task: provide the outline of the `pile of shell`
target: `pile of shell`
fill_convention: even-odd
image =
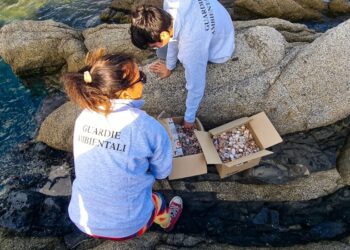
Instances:
[[[197,154],[202,152],[201,147],[194,133],[194,129],[184,129],[183,125],[175,124],[176,130],[178,134],[178,138],[180,142],[183,153],[183,155],[192,155]]]
[[[254,140],[253,136],[248,128],[244,125],[240,126],[242,127],[235,128],[229,131],[227,131],[217,136],[213,136],[213,142],[216,149],[223,163],[229,162],[251,154],[260,151],[259,147]]]

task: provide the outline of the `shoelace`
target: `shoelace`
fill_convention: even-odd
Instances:
[[[174,206],[173,204],[170,208],[170,215],[172,218],[176,217],[177,214],[180,208],[180,206],[174,204]]]

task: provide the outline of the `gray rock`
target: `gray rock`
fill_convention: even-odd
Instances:
[[[330,30],[300,51],[300,52],[288,65],[281,74],[271,86],[265,101],[264,110],[271,116],[269,116],[282,133],[287,133],[314,128],[319,126],[326,125],[333,123],[348,116],[350,112],[350,89],[349,85],[350,71],[348,66],[350,55],[350,19],[337,27]]]
[[[157,183],[154,187],[155,190],[173,190],[185,192],[192,192],[215,193],[218,200],[233,201],[301,201],[310,200],[330,194],[343,187],[339,173],[334,169],[326,171],[322,171],[312,174],[308,177],[304,178],[300,178],[285,185],[264,185],[242,184],[232,181],[194,181],[183,179],[185,180],[172,181],[169,189]]]
[[[236,56],[239,61],[232,61],[222,65],[209,65],[208,70],[206,92],[199,110],[198,115],[202,122],[209,128],[243,116],[248,116],[264,109],[281,134],[290,133],[327,125],[344,118],[350,114],[349,75],[348,65],[350,38],[350,21],[347,21],[323,35],[309,45],[301,47],[287,54],[283,37],[272,28],[260,27],[253,28],[237,35],[237,45]],[[155,115],[159,114],[163,110],[172,115],[184,114],[185,82],[181,68],[177,68],[171,77],[164,80],[160,86],[155,76],[150,76],[145,90],[146,110]]]
[[[285,55],[286,51],[286,42],[282,35],[274,29],[269,27],[256,27],[247,30],[237,35],[235,56],[239,60],[232,61],[219,65],[212,64],[208,65],[207,82],[206,91],[199,110],[198,115],[201,120],[207,128],[216,126],[243,116],[258,113],[263,105],[266,93],[270,86],[279,75],[281,62]],[[172,116],[184,114],[185,109],[185,102],[186,94],[184,73],[182,67],[178,67],[169,78],[165,79],[159,84],[158,77],[148,71],[148,65],[144,69],[149,76],[147,85],[144,90],[145,105],[144,109],[154,115],[160,114],[163,110],[168,114]]]
[[[306,249],[311,250],[326,250],[330,249],[339,250],[349,250],[350,246],[341,242],[337,241],[329,241],[327,242],[323,241],[319,243],[312,243],[304,245],[296,245],[289,247],[242,247],[229,244],[218,243],[214,242],[209,243],[205,242],[197,245],[194,247],[179,247],[170,245],[162,244],[157,245],[155,249],[158,250],[178,250],[176,249],[187,250],[191,249],[194,250],[201,250],[205,249],[216,250],[302,250]],[[106,250],[115,249],[111,247],[116,243],[105,243]]]
[[[150,232],[150,233],[145,234],[139,238],[136,238],[131,240],[119,242],[108,241],[92,249],[97,250],[119,250],[140,249],[154,249],[154,248],[160,239],[161,235],[157,233]]]
[[[349,137],[346,144],[342,150],[342,151],[337,160],[337,167],[340,174],[343,180],[346,185],[350,185],[350,137]]]
[[[347,13],[349,13],[349,4],[347,0],[332,0],[328,5],[327,1],[321,0],[267,0],[263,1],[255,0],[238,0],[234,1],[230,0],[219,0],[229,13],[234,20],[248,20],[260,18],[276,17],[293,21],[318,20],[324,19],[327,14],[337,15]],[[113,10],[122,11],[127,14],[136,6],[144,4],[148,4],[162,8],[163,2],[162,0],[153,0],[149,1],[141,0],[114,0],[111,2],[110,9]],[[105,21],[118,21],[118,19],[113,19],[113,14],[105,11],[103,16]]]
[[[199,118],[208,129],[243,116],[249,116],[264,110],[280,133],[285,134],[327,125],[347,117],[350,113],[350,90],[348,82],[350,75],[347,65],[350,52],[347,48],[350,44],[350,20],[323,35],[311,44],[291,47],[280,33],[271,27],[262,26],[246,29],[237,34],[235,60],[219,65],[212,64],[208,66],[207,82],[206,91],[198,113]],[[144,90],[145,110],[151,114],[157,116],[163,111],[172,116],[182,115],[185,110],[185,100],[186,96],[184,72],[182,67],[178,66],[170,77],[164,80],[160,84],[157,76],[149,72],[147,64],[143,69],[148,75],[148,82]],[[69,107],[60,109],[48,117],[40,130],[38,139],[57,149],[71,150],[70,134],[78,111],[74,112]],[[89,45],[90,35],[96,34],[105,28],[101,27],[89,35],[85,34],[87,46],[90,50],[101,45]],[[104,26],[109,28],[113,26]]]
[[[173,234],[159,233],[148,233],[139,239],[120,243],[116,242],[104,242],[96,249],[154,249],[161,245],[168,249],[172,247],[211,248],[225,246],[233,247],[238,244],[246,244],[264,246],[268,244],[284,244],[284,239],[288,239],[288,246],[300,242],[308,242],[326,238],[338,237],[343,234],[346,227],[349,212],[347,208],[350,195],[349,188],[342,189],[329,196],[313,199],[319,195],[323,196],[323,192],[318,191],[323,188],[325,193],[335,191],[330,189],[340,178],[336,171],[332,169],[334,175],[328,174],[331,172],[320,172],[316,179],[314,174],[309,178],[291,183],[291,187],[288,189],[289,184],[282,186],[269,185],[260,187],[270,189],[261,195],[261,200],[251,197],[248,202],[238,201],[234,196],[239,193],[248,193],[251,186],[254,191],[256,185],[244,185],[248,188],[235,189],[231,183],[223,181],[217,182],[213,181],[205,185],[192,179],[183,180],[185,189],[176,182],[162,181],[159,186],[168,199],[175,194],[183,195],[185,207],[184,214]],[[48,197],[30,192],[12,192],[6,202],[10,206],[0,207],[0,221],[5,221],[13,223],[13,221],[25,221],[18,226],[27,225],[27,232],[34,235],[38,232],[48,234],[59,233],[69,227],[69,219],[66,213],[69,199],[60,200],[59,197]],[[297,201],[293,202],[271,202],[264,200],[270,194],[291,197],[297,200],[308,195],[301,196],[299,191],[299,198],[294,195],[294,190],[302,190],[306,193],[310,193],[306,202]],[[98,243],[89,241],[84,243],[76,249],[90,249]],[[216,241],[228,243],[224,245],[219,245]],[[326,246],[336,245],[334,241]],[[227,194],[233,196],[223,196],[219,194]],[[206,237],[200,237],[206,231]],[[24,227],[14,228],[18,231]],[[223,184],[218,188],[218,182]],[[290,234],[293,240],[289,240]],[[307,181],[313,179],[311,183]],[[11,211],[10,215],[7,211]]]
[[[240,31],[241,30],[257,26],[269,26],[274,28],[279,31],[300,32],[305,31],[314,32],[313,30],[309,29],[306,25],[302,24],[289,22],[289,21],[277,18],[263,18],[265,19],[260,19],[244,21],[236,21],[234,22],[236,30]]]
[[[189,236],[182,234],[178,235],[181,237],[177,237],[177,234],[173,235],[168,235],[167,239],[167,243],[170,245],[174,245],[176,244],[180,245],[187,247],[192,247],[197,245],[201,242],[205,241],[206,240],[202,237],[197,237]]]
[[[35,249],[39,250],[41,249],[60,250],[65,250],[67,249],[61,239],[57,237],[29,237],[9,236],[0,236],[0,241],[1,249],[4,250],[14,250],[12,249],[21,250]]]
[[[156,6],[160,8],[162,8],[163,4],[163,0],[112,0],[110,6],[101,13],[101,20],[105,22],[122,24],[120,23],[131,23],[131,17],[130,13],[133,8],[137,6],[145,4],[150,5]]]
[[[108,24],[104,24],[93,28],[87,29],[83,31],[84,41],[86,48],[90,51],[96,50],[99,48],[105,48],[106,53],[127,53],[131,54],[136,57],[140,62],[152,56],[152,54],[149,50],[147,51],[140,50],[133,45],[130,40],[130,35],[128,31],[130,26],[131,25],[125,24],[117,25],[113,24],[109,25]]]
[[[263,158],[258,166],[238,174],[229,178],[230,179],[234,177],[237,181],[245,183],[260,183],[282,184],[294,179],[304,176],[308,176],[310,173],[327,170],[335,168],[337,161],[337,157],[342,148],[346,151],[345,144],[350,132],[350,116],[341,121],[326,127],[318,128],[303,132],[296,133],[283,136],[283,142],[270,148],[275,153]],[[343,178],[346,178],[339,168],[338,169]],[[338,157],[338,168],[340,162],[342,157]]]
[[[304,249],[313,250],[326,250],[330,249],[335,250],[348,250],[350,249],[350,245],[339,241],[321,241],[323,242],[316,243],[312,243],[304,245],[297,245],[289,247],[283,247],[277,248],[275,249],[288,250],[306,250]]]
[[[63,164],[65,165],[57,166],[53,166],[51,171],[49,174],[48,178],[48,182],[41,188],[39,192],[50,196],[70,196],[71,194],[72,189],[71,170],[70,166],[67,164]]]
[[[265,19],[261,19],[246,21],[235,21],[234,23],[237,31],[241,31],[245,29],[257,26],[267,26],[272,27],[279,31],[285,38],[289,42],[311,42],[321,35],[321,34],[315,32],[314,30],[310,29],[305,25],[296,23],[292,23],[288,21],[277,18],[267,18]]]
[[[333,15],[336,14],[349,14],[350,12],[350,2],[347,0],[331,0],[329,4],[329,10]]]
[[[324,241],[316,243],[311,243],[303,245],[295,245],[287,247],[253,247],[255,246],[248,247],[244,247],[233,244],[226,244],[213,241],[207,238],[202,237],[198,236],[190,236],[182,234],[176,233],[170,234],[162,234],[161,238],[159,237],[158,241],[155,247],[150,246],[146,244],[144,245],[136,245],[141,249],[171,250],[178,249],[192,249],[199,250],[203,249],[220,250],[278,250],[301,250],[305,249],[318,250],[326,250],[330,249],[341,250],[346,250],[350,249],[350,245],[342,240],[328,241]],[[103,243],[97,247],[91,249],[95,250],[104,249],[106,250],[123,249],[125,244],[121,244],[117,242],[108,241]],[[161,233],[155,233],[146,233],[145,238],[149,235],[153,238],[154,234],[161,235]],[[192,243],[189,245],[186,244],[187,241]],[[78,248],[78,250],[82,250],[87,248]]]
[[[350,246],[350,235],[349,235],[343,239],[342,242]]]
[[[16,230],[20,232],[25,232],[29,230],[32,226],[34,219],[36,213],[39,209],[44,198],[39,194],[34,192],[28,191],[24,191],[22,192],[13,192],[9,193],[7,200],[7,208],[4,214],[1,215],[0,220],[0,226],[7,229]]]
[[[114,9],[120,10],[124,10],[131,11],[131,10],[133,7],[146,4],[156,6],[160,8],[162,8],[163,4],[163,0],[113,0],[111,3],[110,7]]]
[[[307,0],[309,1],[301,0],[268,0],[264,1],[254,0],[235,0],[235,9],[234,11],[238,18],[246,19],[250,17],[276,17],[280,18],[294,21],[301,20],[320,20],[322,16],[321,12],[327,8],[327,6],[323,0]]]
[[[324,241],[317,243],[311,243],[304,245],[296,245],[289,247],[243,247],[220,243],[210,241],[210,240],[199,237],[187,236],[182,236],[186,242],[188,237],[190,240],[198,243],[194,245],[184,247],[179,244],[174,245],[168,242],[168,238],[178,238],[178,234],[170,234],[169,236],[163,237],[167,239],[161,241],[154,247],[144,248],[146,247],[140,244],[139,247],[143,249],[169,250],[176,249],[190,249],[199,250],[203,249],[222,250],[265,250],[301,250],[305,249],[316,250],[326,250],[330,249],[339,250],[345,250],[350,249],[350,244],[342,241]],[[14,249],[18,250],[37,249],[67,250],[67,248],[62,241],[62,239],[57,237],[24,237],[4,235],[0,237],[0,243],[3,250],[10,250]],[[118,242],[106,241],[101,241],[100,241],[91,246],[84,244],[79,245],[76,249],[78,250],[93,249],[91,250],[101,249],[102,246],[104,250],[121,249]],[[153,233],[146,233],[146,237],[150,234],[155,234]],[[97,241],[92,239],[89,241]]]
[[[133,46],[130,40],[129,29],[129,25],[110,25],[104,24],[94,28],[87,29],[82,33],[63,24],[49,20],[47,21],[26,21],[14,22],[3,26],[0,30],[0,55],[6,63],[10,64],[14,72],[22,77],[26,77],[36,75],[46,75],[64,71],[75,72],[84,66],[85,53],[100,48],[105,48],[107,53],[126,53],[133,54],[140,62],[155,55],[149,51],[142,51]]]
[[[71,102],[66,103],[57,109],[45,119],[41,126],[36,140],[43,142],[53,148],[62,150],[67,151],[72,151],[73,135],[74,124],[77,116],[80,114],[81,110],[76,105]]]
[[[153,232],[154,228],[148,233],[139,238],[124,242],[102,241],[89,240],[78,246],[74,245],[78,250],[87,249],[159,249],[167,249],[189,247],[196,249],[202,248],[219,249],[224,246],[233,248],[237,245],[264,246],[270,245],[279,246],[292,246],[286,249],[293,249],[294,244],[319,241],[323,239],[338,239],[348,234],[347,219],[349,214],[348,203],[350,196],[349,188],[344,188],[329,196],[305,202],[261,202],[257,201],[241,202],[224,201],[218,200],[209,193],[193,192],[189,194],[176,192],[183,197],[185,206],[184,212],[175,229],[170,235],[161,231]],[[46,198],[43,203],[43,208],[35,212],[37,216],[56,210],[59,203],[51,198]],[[326,246],[348,246],[346,237],[343,241],[326,242]],[[46,224],[35,224],[35,229],[47,229]],[[59,217],[54,220],[67,221],[68,217]],[[164,191],[168,198],[175,194],[172,192],[168,193]],[[63,211],[68,204],[60,204]],[[221,245],[217,242],[227,243]],[[323,248],[310,248],[314,250]],[[63,225],[55,225],[59,228]],[[1,234],[0,238],[5,235]]]
[[[118,11],[111,8],[106,8],[100,15],[100,19],[105,22],[109,22],[121,24],[127,23],[131,23],[131,16],[126,13],[122,11]]]
[[[224,65],[209,65],[208,85],[206,92],[206,96],[203,101],[203,106],[200,111],[202,120],[208,125],[219,124],[224,120],[231,120],[227,116],[232,116],[233,111],[237,117],[243,112],[251,114],[259,112],[264,95],[269,86],[269,82],[273,82],[280,72],[278,64],[283,58],[285,54],[285,47],[286,43],[282,35],[274,29],[269,27],[254,27],[238,35],[237,44],[237,51],[236,55],[239,59],[237,62],[231,61]],[[185,93],[184,87],[185,83],[183,71],[180,67],[170,77],[160,84],[157,76],[150,74],[146,65],[145,70],[149,75],[149,79],[144,92],[144,97],[146,101],[145,110],[153,114],[157,115],[164,110],[171,115],[180,114],[184,113]],[[78,114],[77,109],[72,107],[73,104],[67,104],[58,109],[44,121],[39,131],[38,140],[58,149],[70,151],[72,143],[70,134],[73,130],[74,122]],[[84,32],[85,41],[90,51],[94,49],[95,43],[89,44],[89,37],[99,37],[97,33],[92,30]],[[220,93],[234,93],[234,96],[228,96],[228,100],[224,102],[218,102]],[[106,52],[111,52],[118,48],[112,48]],[[265,71],[275,65],[275,67],[266,73]],[[241,82],[233,86],[232,82]],[[232,106],[236,106],[236,110],[232,110]],[[221,112],[213,112],[213,110],[221,110]],[[244,102],[249,103],[249,105],[243,105]],[[256,75],[260,75],[259,80]],[[216,91],[220,87],[220,92]],[[228,75],[233,77],[228,78]]]
[[[81,33],[63,24],[50,20],[46,21],[31,21],[13,22],[2,27],[0,31],[0,55],[12,68],[17,75],[26,76],[37,74],[47,74],[54,73],[65,67],[70,71],[77,71],[82,65],[86,50],[83,43]]]
[[[0,189],[2,194],[3,188],[10,190],[14,189],[31,190],[37,190],[45,184],[48,173],[50,172],[51,166],[56,166],[63,165],[64,163],[69,161],[69,155],[65,152],[55,150],[42,143],[36,143],[32,142],[24,143],[18,148],[14,148],[13,150],[9,151],[5,158],[3,158],[2,171],[0,178]]]
[[[73,223],[69,220],[67,208],[69,201],[68,197],[46,197],[42,194],[37,192],[26,190],[21,191],[11,191],[6,199],[2,201],[1,207],[0,226],[5,229],[25,235],[42,236],[64,235],[71,231],[73,227]]]
[[[45,98],[40,106],[39,110],[36,114],[35,117],[35,119],[38,125],[40,125],[45,119],[50,114],[59,107],[68,101],[68,99],[65,93],[61,92],[57,92],[56,94],[50,95]]]
[[[291,32],[287,31],[280,31],[287,41],[291,43],[298,42],[304,42],[309,43],[314,41],[317,37],[321,36],[321,34],[307,31],[303,31],[296,33]]]

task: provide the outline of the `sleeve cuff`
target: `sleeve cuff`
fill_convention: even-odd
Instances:
[[[171,71],[175,69],[176,67],[176,62],[174,65],[170,64],[167,63],[166,65],[167,69]]]
[[[195,117],[189,117],[185,115],[185,119],[184,120],[189,123],[194,123],[195,121]]]
[[[166,173],[161,174],[157,174],[155,177],[155,179],[160,180],[165,179],[171,174],[172,168],[171,169],[171,170]]]

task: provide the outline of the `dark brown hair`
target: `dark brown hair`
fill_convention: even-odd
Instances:
[[[131,40],[133,44],[137,47],[141,49],[147,49],[149,43],[161,42],[160,37],[161,32],[170,30],[172,22],[172,18],[170,14],[163,10],[159,8],[153,6],[147,5],[143,5],[135,8],[132,12],[132,23],[130,28]]]
[[[77,73],[67,73],[62,76],[62,80],[67,94],[72,101],[78,104],[81,108],[85,108],[108,115],[111,111],[111,104],[110,99],[114,99],[118,98],[117,93],[128,88],[131,82],[135,79],[137,66],[135,59],[129,55],[123,54],[112,54],[103,56],[104,50],[100,50],[88,54],[86,58],[86,66]],[[88,72],[91,77],[91,82],[84,80],[84,72]],[[102,111],[99,107],[103,107]]]

